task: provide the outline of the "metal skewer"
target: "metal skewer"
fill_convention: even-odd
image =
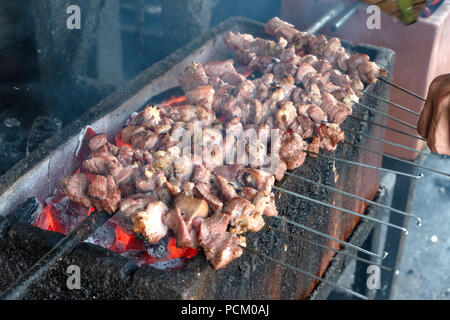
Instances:
[[[370,204],[376,206],[386,209],[405,216],[408,216],[417,220],[417,225],[420,226],[422,225],[422,220],[418,217],[416,215],[399,210],[380,203],[375,202],[344,191],[331,186],[326,185],[309,179],[303,177],[298,175],[287,172],[285,172],[285,174],[304,181],[332,191],[338,192],[345,195],[359,200]]]
[[[269,225],[267,225],[263,228],[270,230],[274,232],[279,233],[297,240],[303,242],[329,250],[336,253],[336,254],[340,254],[359,261],[372,265],[376,265],[380,267],[382,269],[395,273],[395,270],[391,268],[375,262],[365,259],[344,251],[335,249],[325,245],[321,244],[293,234],[280,230]]]
[[[402,106],[387,99],[386,99],[383,97],[373,94],[369,92],[366,92],[364,93],[374,98],[385,102],[395,107],[400,109],[418,116],[422,115],[421,114],[412,110]]]
[[[354,104],[355,105],[371,111],[375,113],[379,114],[387,118],[397,122],[415,130],[417,130],[417,127],[406,122],[397,118],[393,117],[386,113],[370,107],[366,105],[360,103],[356,101],[352,101]]]
[[[337,3],[334,7],[330,8],[328,12],[321,17],[311,26],[306,30],[304,30],[308,33],[313,34],[317,32],[321,29],[329,22],[336,17],[349,8],[349,6],[348,6],[343,3]]]
[[[318,156],[334,161],[342,162],[345,163],[360,166],[377,170],[385,172],[393,173],[397,175],[400,175],[405,176],[410,178],[419,179],[423,177],[423,174],[415,175],[398,171],[370,165],[348,160],[338,158],[324,155],[307,150],[303,150],[301,151],[312,155]]]
[[[434,158],[438,159],[442,159],[443,157],[439,155],[436,155],[412,148],[396,143],[377,137],[360,132],[353,130],[353,129],[341,126],[342,129],[347,130],[353,133],[358,134],[359,134],[366,137],[380,142],[389,144],[397,147],[417,153],[421,154],[425,156]]]
[[[333,205],[325,202],[302,195],[298,193],[274,186],[272,188],[274,189],[308,201],[338,210],[339,211],[346,213],[363,218],[364,219],[368,220],[400,230],[406,235],[408,234],[408,230],[406,228],[398,226],[394,224],[380,220],[379,219],[364,215],[350,210]]]
[[[95,211],[76,226],[76,228],[60,241],[32,267],[18,279],[6,290],[0,295],[0,300],[16,300],[21,299],[24,297],[31,285],[37,282],[43,276],[59,261],[71,253],[76,246],[83,241],[98,228],[111,218],[113,216],[105,212]]]
[[[369,300],[369,298],[368,297],[358,293],[344,286],[342,286],[324,279],[304,270],[301,269],[288,264],[272,257],[259,252],[253,249],[245,247],[242,246],[243,249],[248,252],[256,255],[276,263],[290,269],[303,274],[316,280],[327,284],[335,288],[337,288],[357,297],[364,300]]]
[[[391,82],[388,80],[382,77],[376,77],[380,80],[396,88],[421,100],[425,102],[426,100],[426,99],[404,88]]]
[[[384,252],[384,254],[380,255],[362,248],[334,237],[327,234],[311,228],[302,224],[288,219],[282,216],[275,216],[272,218],[275,218],[310,232],[326,238],[331,240],[337,242],[346,247],[352,248],[367,255],[375,257],[380,259],[384,259],[388,256],[388,252]]]
[[[350,145],[356,148],[360,148],[362,150],[386,157],[392,159],[396,160],[400,162],[408,164],[412,166],[416,167],[433,172],[449,177],[450,177],[450,173],[446,173],[435,169],[430,167],[425,166],[409,161],[393,156],[385,154],[381,152],[375,151],[360,145],[357,145],[353,143],[348,141],[344,141],[345,144]],[[423,174],[420,175],[423,176]]]
[[[348,115],[347,117],[373,125],[401,134],[420,140],[424,141],[426,142],[427,140],[421,137],[402,131],[398,129],[387,126],[377,123],[371,121],[356,117],[352,115]]]
[[[357,12],[359,8],[363,6],[363,3],[357,2],[353,4],[352,4],[345,14],[329,27],[332,32],[335,32],[339,30],[351,17],[353,15]]]

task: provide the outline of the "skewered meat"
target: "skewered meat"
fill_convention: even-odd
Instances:
[[[238,196],[237,195],[236,190],[234,186],[227,179],[220,175],[217,175],[216,178],[217,184],[220,190],[220,193],[223,200],[228,201]]]
[[[204,86],[208,84],[208,78],[206,72],[202,64],[196,63],[192,63],[178,76],[178,80],[184,92],[187,92],[196,88],[200,86]]]
[[[191,90],[186,93],[186,98],[188,103],[195,105],[200,105],[205,107],[211,110],[215,91],[212,86],[208,85],[205,86],[201,86]]]
[[[224,40],[227,47],[236,52],[236,58],[242,65],[236,69],[232,60],[214,61],[203,64],[192,62],[177,78],[186,96],[186,104],[160,108],[149,105],[129,120],[118,136],[126,145],[119,147],[109,143],[105,134],[95,135],[87,142],[91,152],[82,165],[83,171],[63,180],[61,186],[66,195],[75,202],[113,213],[120,207],[120,211],[113,220],[126,232],[136,234],[152,244],[156,243],[171,230],[179,247],[202,247],[207,258],[216,270],[221,268],[242,254],[245,238],[236,236],[247,232],[257,232],[265,225],[264,218],[278,215],[272,190],[275,180],[281,181],[286,170],[293,170],[302,165],[306,157],[305,150],[318,152],[320,148],[332,153],[345,138],[339,126],[352,112],[352,105],[362,93],[365,83],[372,83],[384,72],[364,54],[351,55],[344,50],[339,39],[312,35],[296,30],[294,26],[275,17],[266,24],[266,32],[277,40],[258,39],[250,35],[230,32]],[[245,77],[252,71],[259,71],[260,76],[255,79]]]
[[[64,178],[61,182],[61,186],[64,193],[73,201],[86,207],[91,207],[91,201],[88,196],[87,193],[90,183],[89,179],[85,174],[81,173],[77,173],[69,177]]]
[[[211,191],[211,185],[204,183],[200,183],[195,185],[194,190],[194,195],[197,198],[203,199],[211,206],[214,211],[220,211],[223,205],[222,201]]]
[[[236,235],[226,231],[231,218],[230,216],[221,213],[217,213],[212,216],[202,221],[201,219],[199,229],[198,238],[207,258],[210,262],[215,270],[225,267],[229,263],[242,255],[243,251],[240,245],[243,245],[243,241]]]
[[[307,148],[307,144],[301,137],[301,136],[296,133],[292,132],[287,132],[283,138],[282,144],[280,150],[280,156],[282,160],[286,163],[288,170],[292,170],[302,165],[306,158],[306,153],[302,152]]]
[[[105,134],[100,134],[96,135],[91,138],[90,139],[88,144],[89,148],[91,151],[95,151],[108,142]]]
[[[206,200],[191,197],[184,192],[181,192],[174,200],[174,207],[180,209],[182,215],[185,221],[189,224],[193,220],[198,217],[205,218],[208,214],[208,204]]]
[[[258,232],[264,227],[265,223],[262,217],[262,212],[256,210],[256,207],[250,201],[243,198],[238,197],[229,201],[224,207],[222,211],[223,214],[230,215],[231,219],[230,224],[230,232],[234,234],[242,234],[248,232]]]
[[[195,229],[188,226],[183,218],[180,208],[175,208],[170,211],[163,217],[163,221],[166,226],[174,233],[176,240],[178,246],[195,248],[198,247],[198,243],[197,236]]]
[[[89,159],[84,160],[82,165],[84,169],[95,174],[116,176],[122,171],[123,167],[116,157],[108,153],[107,155],[99,155]]]
[[[160,201],[150,202],[144,211],[140,211],[130,216],[133,223],[133,231],[137,234],[141,234],[145,237],[146,241],[150,244],[155,244],[159,242],[168,232],[168,228],[163,222],[162,217],[168,212],[168,207],[164,203]]]
[[[330,124],[322,124],[316,128],[316,133],[320,138],[320,147],[329,152],[334,152],[339,143],[343,142],[345,137],[344,133],[337,124]]]
[[[96,175],[94,179],[90,185],[88,189],[88,193],[90,197],[93,204],[97,210],[102,210],[112,214],[115,213],[118,208],[121,199],[121,195],[120,191],[117,187],[112,176],[106,176]]]

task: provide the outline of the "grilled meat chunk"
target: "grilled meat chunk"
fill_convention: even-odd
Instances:
[[[215,270],[225,267],[228,264],[235,259],[241,256],[243,252],[241,245],[243,245],[243,241],[236,235],[228,232],[226,230],[230,220],[230,216],[219,213],[216,214],[204,220],[200,221],[198,238],[208,260],[212,265]]]
[[[205,85],[207,86],[201,86],[191,90],[186,93],[186,96],[187,102],[193,105],[200,105],[206,107],[207,109],[211,109],[215,92],[214,88],[209,85]]]
[[[105,134],[98,134],[89,139],[88,145],[90,150],[93,151],[95,151],[108,142]]]
[[[234,198],[237,197],[236,189],[235,188],[227,179],[220,175],[216,175],[216,184],[217,184],[220,191],[220,197],[225,201],[229,201]]]
[[[297,168],[302,165],[306,157],[306,153],[302,151],[307,148],[307,145],[301,137],[301,136],[296,133],[292,132],[288,132],[284,135],[280,150],[280,156],[282,160],[286,163],[288,170],[292,170]]]
[[[186,222],[189,224],[197,217],[203,218],[207,217],[208,213],[208,205],[207,201],[189,196],[186,192],[181,192],[174,200],[174,207],[180,209],[181,214]]]
[[[184,92],[188,92],[198,87],[208,85],[208,77],[203,66],[199,63],[193,62],[178,76],[178,80]]]
[[[194,195],[198,198],[206,200],[210,206],[211,206],[214,211],[220,211],[223,205],[222,201],[211,191],[211,187],[210,184],[204,183],[200,183],[195,185],[194,190]]]
[[[252,232],[256,232],[260,231],[265,224],[262,215],[262,211],[258,211],[255,206],[250,201],[243,198],[237,197],[227,202],[222,211],[222,213],[231,216],[230,225],[230,232],[236,234],[242,234],[249,231]]]
[[[106,154],[108,155],[103,155],[95,156],[91,158],[84,160],[82,165],[84,169],[91,173],[103,175],[109,175],[116,176],[122,171],[123,167],[121,163],[117,159],[117,158],[110,154]]]
[[[94,179],[88,189],[88,193],[91,199],[93,206],[98,210],[105,211],[112,214],[116,212],[118,208],[121,199],[121,195],[120,191],[117,187],[112,176],[108,175],[107,177],[99,175],[96,175]]]
[[[77,173],[69,177],[64,178],[61,182],[61,186],[63,191],[69,199],[73,201],[86,207],[91,207],[91,201],[88,196],[87,193],[89,186],[90,182],[88,177],[83,173]]]
[[[330,124],[322,124],[316,128],[316,134],[320,139],[320,147],[325,150],[329,152],[334,152],[337,147],[340,143],[344,141],[345,135],[344,133],[337,124]]]
[[[174,233],[177,244],[177,246],[182,247],[189,247],[194,248],[198,247],[198,243],[197,234],[195,228],[189,227],[183,217],[180,208],[174,208],[165,215],[163,217],[163,221],[166,226]]]
[[[167,205],[160,201],[156,201],[154,202],[150,202],[147,206],[144,211],[139,211],[131,215],[131,219],[133,224],[133,231],[137,234],[142,234],[145,238],[148,243],[153,244],[157,243],[167,234],[168,230],[167,226],[163,222],[162,218],[168,211]]]

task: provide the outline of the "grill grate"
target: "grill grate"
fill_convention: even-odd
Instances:
[[[306,231],[340,244],[346,248],[360,252],[374,258],[383,259],[387,257],[387,252],[380,254],[365,249],[352,243],[341,240],[329,234],[301,223],[294,221],[287,217],[281,215],[272,219],[271,222],[280,221],[289,224]],[[343,290],[360,298],[365,299],[368,297],[332,282],[322,277],[319,277],[304,269],[297,267],[268,255],[253,247],[246,249],[249,253],[270,260],[290,269],[303,274],[326,284]],[[274,189],[310,202],[315,202],[353,215],[355,214],[360,217],[382,225],[393,227],[406,233],[407,229],[401,226],[385,222],[370,216],[362,215],[356,212],[322,201],[311,198],[299,193],[278,186]],[[420,223],[420,218],[411,213],[395,209],[389,207],[367,199],[363,200],[359,196],[332,187],[325,184],[315,182],[317,187],[338,192],[344,195],[367,203],[371,206],[375,206],[392,211],[405,216],[414,218]],[[330,157],[320,154],[316,155],[336,161],[341,161],[351,165],[362,166],[380,171],[394,173],[412,179],[419,179],[422,175],[417,175],[406,172],[379,167],[336,157]],[[335,253],[345,255],[352,258],[358,258],[357,256],[348,253],[317,242],[306,239],[308,243],[331,251]],[[298,235],[285,232],[271,225],[267,229],[280,235],[288,236],[297,239],[301,239]],[[389,156],[380,152],[354,144],[353,142],[345,142],[355,148],[374,153],[378,155],[387,157]],[[399,272],[394,268],[383,266],[383,269],[393,273]],[[378,126],[384,126],[383,124],[364,120],[364,122]],[[378,110],[368,107],[370,112],[376,113],[380,114]],[[288,173],[293,177],[298,179],[297,175]],[[413,162],[406,161],[408,164],[415,165]],[[353,117],[353,121],[361,118]],[[416,166],[426,169],[426,167]],[[441,173],[448,176],[450,174]],[[360,259],[358,261],[365,261]]]

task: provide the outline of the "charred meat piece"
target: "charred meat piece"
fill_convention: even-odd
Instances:
[[[174,207],[180,209],[184,221],[189,225],[194,219],[199,217],[203,218],[207,217],[209,210],[207,201],[189,196],[186,192],[182,192],[174,199]]]
[[[305,77],[309,74],[316,74],[317,72],[317,70],[315,69],[310,65],[306,63],[302,62],[301,62],[298,67],[297,72],[295,76],[295,82],[298,83],[304,82],[306,78]]]
[[[195,183],[195,184],[202,183],[210,183],[211,171],[207,170],[204,166],[200,165],[195,165],[191,181]]]
[[[331,122],[340,124],[344,122],[347,117],[347,115],[351,114],[351,107],[346,106],[343,102],[338,102],[334,96],[327,92],[322,92],[322,102],[320,106],[322,110],[326,113],[328,118],[328,122]]]
[[[290,125],[289,129],[298,134],[304,140],[312,137],[313,136],[316,125],[313,120],[312,120],[307,116],[300,114],[300,115],[296,117],[295,121]]]
[[[275,179],[273,175],[263,170],[254,169],[250,168],[246,168],[239,171],[237,180],[241,183],[242,186],[246,186],[254,188],[260,191],[265,191],[270,192],[274,183]]]
[[[236,234],[242,234],[249,231],[252,232],[257,232],[261,230],[265,224],[261,211],[257,211],[255,205],[248,200],[241,198],[237,197],[227,202],[222,211],[223,214],[230,215],[231,218],[230,223],[230,232]],[[257,204],[260,206],[262,204]]]
[[[90,183],[89,179],[85,174],[81,173],[77,173],[69,177],[64,178],[61,182],[61,186],[64,193],[71,200],[86,207],[91,207],[91,200],[88,198],[87,193]]]
[[[177,246],[182,247],[189,247],[194,248],[198,247],[198,243],[197,234],[195,228],[189,227],[186,223],[179,208],[174,208],[165,215],[163,217],[163,221],[166,226],[174,233],[177,245]]]
[[[88,189],[88,193],[94,206],[98,210],[102,210],[112,214],[116,212],[118,208],[121,199],[121,195],[120,191],[117,187],[112,176],[106,176],[96,175],[94,179]]]
[[[250,42],[254,41],[254,37],[252,35],[248,34],[243,34],[239,33],[235,34],[234,33],[230,31],[227,36],[224,40],[226,46],[231,50],[235,51],[239,49],[247,47]]]
[[[110,154],[106,155],[102,155],[89,158],[83,161],[82,165],[83,169],[95,174],[116,176],[122,171],[123,167],[121,163],[117,159],[117,158]]]
[[[309,118],[315,122],[313,123],[319,124],[327,120],[327,116],[319,106],[310,104],[311,105],[302,105],[298,106],[297,111],[298,114]]]
[[[297,116],[297,111],[292,102],[291,101],[287,101],[287,102],[282,103],[280,108],[279,109],[276,113],[275,120],[276,118],[276,127],[282,130],[287,130],[289,127],[295,120]]]
[[[235,73],[236,71],[233,62],[233,60],[229,59],[227,60],[212,61],[204,64],[204,68],[207,75],[207,76],[212,77],[218,77],[220,78],[223,74],[228,73]]]
[[[292,170],[302,165],[306,157],[306,153],[302,151],[307,149],[307,145],[301,137],[301,136],[296,133],[292,132],[288,132],[284,135],[280,150],[280,156],[282,160],[286,163],[288,170]]]
[[[148,129],[152,129],[159,125],[161,122],[161,116],[160,109],[156,106],[151,105],[147,105],[144,109],[144,110],[138,113],[138,114],[134,119],[134,123],[139,126],[143,126]]]
[[[145,131],[145,127],[141,126],[137,126],[131,125],[122,129],[121,134],[122,140],[126,143],[131,144],[131,139],[134,135],[139,133]]]
[[[185,93],[190,91],[198,87],[208,85],[208,77],[203,66],[199,63],[193,62],[178,76],[178,80],[182,88]]]
[[[164,172],[161,171],[157,172],[152,169],[148,164],[147,166],[141,167],[134,170],[133,175],[133,180],[137,191],[144,193],[152,191],[157,187],[159,182],[163,178],[165,182]]]
[[[340,128],[338,124],[331,124],[327,123],[323,124],[316,128],[316,135],[320,137],[320,147],[329,152],[334,152],[339,143],[343,142],[345,137],[344,132]]]
[[[288,23],[284,21],[277,17],[274,17],[267,22],[265,26],[265,32],[270,35],[275,35],[280,28],[289,28],[293,29],[295,28],[294,25]]]
[[[238,174],[244,167],[243,165],[238,164],[235,164],[231,165],[224,165],[218,166],[213,169],[213,173],[217,176],[219,175],[223,177],[229,181],[231,183],[235,184],[237,180]]]
[[[131,216],[146,209],[147,205],[151,202],[157,201],[157,199],[150,195],[138,194],[134,194],[121,199],[119,207],[119,211],[111,220],[123,230],[126,233],[130,235],[133,234],[133,221],[131,220]]]
[[[198,183],[194,188],[194,196],[197,198],[203,199],[207,201],[214,211],[220,211],[223,205],[222,201],[211,191],[211,187],[210,184],[204,183]]]
[[[117,159],[122,165],[123,166],[131,165],[133,162],[134,157],[134,153],[133,149],[132,149],[126,145],[124,145],[118,150]]]
[[[163,222],[162,218],[168,211],[168,207],[163,202],[159,201],[155,201],[148,204],[145,210],[135,213],[131,215],[131,219],[133,224],[133,230],[136,234],[140,234],[144,236],[146,240],[149,244],[156,244],[167,234],[168,230],[167,226]]]
[[[136,134],[131,137],[130,142],[132,146],[134,149],[143,150],[149,150],[153,148],[158,142],[158,140],[159,136],[154,133],[154,132],[146,130]]]
[[[105,134],[98,134],[89,139],[88,145],[90,150],[92,151],[96,151],[99,148],[107,143],[107,138]]]
[[[236,235],[226,231],[228,224],[230,220],[230,216],[219,213],[217,213],[211,217],[201,221],[200,222],[198,238],[208,260],[212,265],[215,270],[225,267],[228,264],[235,259],[241,256],[243,252],[241,245],[243,245],[243,241]]]
[[[200,105],[206,107],[207,109],[211,109],[215,92],[215,91],[212,86],[208,85],[204,86],[201,86],[186,92],[186,98],[188,103],[195,105]]]
[[[236,189],[235,188],[227,179],[220,175],[216,175],[216,184],[217,184],[220,191],[220,196],[225,202],[228,201],[232,200],[233,198],[237,197]]]

